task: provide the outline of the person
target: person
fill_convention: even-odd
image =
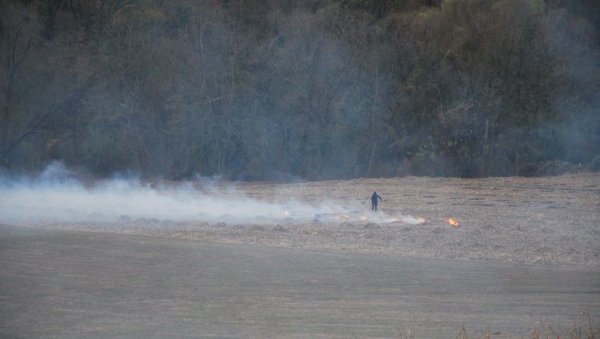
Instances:
[[[373,211],[377,211],[378,203],[378,199],[382,201],[384,200],[376,193],[378,192],[373,192],[372,197],[371,195],[372,209]]]

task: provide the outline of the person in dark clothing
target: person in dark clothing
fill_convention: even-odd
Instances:
[[[378,192],[373,192],[372,197],[371,195],[372,209],[373,211],[377,211],[378,203],[378,199],[382,201],[384,200],[376,193]]]

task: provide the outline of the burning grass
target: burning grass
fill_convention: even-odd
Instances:
[[[17,218],[17,223],[7,219],[1,222],[47,227],[122,233],[139,233],[147,235],[207,240],[216,242],[303,248],[311,250],[333,250],[392,253],[409,256],[493,260],[509,262],[573,264],[600,267],[600,202],[600,173],[585,173],[549,178],[498,178],[476,179],[422,178],[361,179],[290,184],[255,183],[208,183],[201,181],[182,185],[148,185],[118,181],[99,184],[89,189],[76,183],[68,187],[43,186],[39,191],[30,185],[20,192],[13,184],[0,194],[0,216]],[[370,194],[374,189],[385,198],[378,212],[370,212]],[[280,224],[287,232],[272,231]],[[29,194],[19,201],[17,193]]]

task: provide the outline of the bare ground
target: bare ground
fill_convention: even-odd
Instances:
[[[578,338],[573,333],[586,337],[590,328],[598,335],[600,302],[600,271],[575,266],[479,262],[450,259],[413,258],[376,253],[321,252],[298,249],[224,244],[164,238],[89,232],[34,230],[0,225],[0,338],[343,338],[453,338],[464,326],[470,338],[520,338],[537,329],[553,338]]]

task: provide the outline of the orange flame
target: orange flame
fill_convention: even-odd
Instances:
[[[333,218],[337,221],[344,221],[350,218],[350,216],[342,214],[340,215],[333,216],[335,217]]]
[[[447,221],[447,223],[456,228],[460,227],[460,222],[456,219],[452,218],[448,218]]]

